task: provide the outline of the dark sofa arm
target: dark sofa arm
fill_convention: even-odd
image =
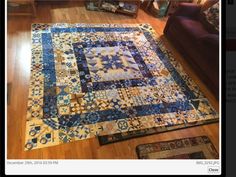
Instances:
[[[170,26],[174,20],[176,16],[186,16],[186,17],[194,19],[194,18],[198,18],[199,14],[200,14],[201,8],[202,6],[197,4],[189,3],[180,3],[178,8],[177,9],[168,19],[165,27],[163,32],[165,33],[163,34],[167,34]]]
[[[201,10],[202,5],[195,4],[191,3],[180,3],[179,7],[177,9],[173,14],[173,16],[185,16],[195,18],[197,18]]]

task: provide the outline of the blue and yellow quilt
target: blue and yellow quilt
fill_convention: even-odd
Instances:
[[[32,53],[31,74],[26,126],[26,137],[25,150],[41,148],[94,137],[154,128],[163,128],[183,126],[188,127],[191,123],[195,125],[218,121],[218,114],[196,85],[183,70],[179,63],[175,61],[171,53],[167,51],[151,26],[147,24],[129,24],[125,25],[111,24],[32,24]]]

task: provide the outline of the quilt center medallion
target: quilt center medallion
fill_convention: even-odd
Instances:
[[[99,82],[106,81],[119,80],[130,79],[141,78],[142,76],[138,66],[134,60],[132,56],[127,47],[119,46],[115,46],[117,47],[106,47],[88,48],[84,49],[85,56],[88,64],[88,66],[91,76],[93,82]]]

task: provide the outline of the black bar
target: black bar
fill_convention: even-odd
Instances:
[[[234,3],[234,0],[228,0],[228,4],[231,5],[235,4]]]

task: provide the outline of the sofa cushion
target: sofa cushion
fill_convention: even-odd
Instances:
[[[192,38],[194,38],[196,39],[202,36],[209,34],[207,30],[204,27],[199,21],[195,21],[195,20],[180,16],[175,16],[173,21],[175,21],[172,26],[174,28],[178,26],[183,32],[182,34],[184,34]]]

